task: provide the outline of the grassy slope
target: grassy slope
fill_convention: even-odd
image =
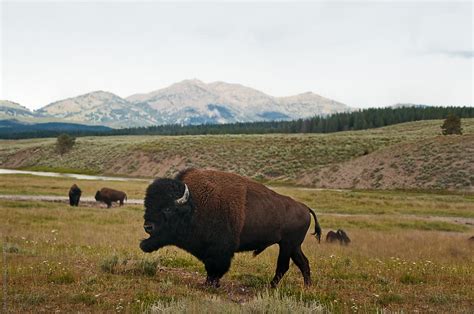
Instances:
[[[54,152],[55,139],[44,139],[9,141],[0,141],[0,167],[19,168],[34,168],[120,175],[143,176],[171,176],[181,169],[189,166],[212,168],[235,172],[262,180],[269,180],[275,182],[299,182],[303,184],[319,184],[315,178],[325,166],[340,164],[361,156],[368,152],[374,152],[390,146],[421,141],[428,141],[440,134],[441,120],[408,123],[377,129],[363,131],[328,134],[284,135],[235,135],[162,137],[154,136],[88,137],[78,139],[76,145],[71,152],[61,157]],[[474,119],[465,119],[463,125],[465,134],[474,134]],[[462,136],[460,146],[466,141],[471,142],[473,137]],[[442,188],[451,187],[450,183]],[[454,186],[460,182],[455,181]]]
[[[419,140],[415,142],[402,143],[381,149],[371,154],[341,163],[325,167],[317,171],[308,173],[298,181],[302,184],[309,184],[329,188],[349,188],[364,189],[383,188],[388,189],[392,188],[405,189],[453,189],[474,191],[474,134],[470,134],[462,136],[441,136]]]
[[[471,246],[466,240],[474,231],[472,226],[453,222],[427,220],[426,215],[441,217],[449,216],[472,217],[474,203],[472,197],[453,194],[442,194],[356,191],[352,192],[322,191],[283,187],[277,187],[278,191],[304,201],[316,209],[325,234],[328,230],[343,227],[353,240],[349,247],[319,243],[309,234],[303,248],[310,261],[315,285],[308,289],[303,289],[301,275],[293,264],[277,291],[267,291],[267,283],[273,275],[277,254],[277,247],[273,246],[254,259],[250,253],[236,254],[230,271],[222,280],[223,287],[217,290],[203,287],[204,266],[192,256],[175,248],[168,248],[153,254],[143,254],[138,247],[138,240],[144,236],[141,205],[110,209],[85,207],[73,208],[61,203],[0,201],[0,232],[3,236],[9,273],[7,303],[11,311],[79,311],[83,312],[110,311],[144,311],[155,303],[155,310],[171,307],[170,313],[186,307],[199,311],[246,310],[255,312],[270,311],[307,311],[321,303],[326,310],[347,312],[355,310],[373,312],[377,308],[401,311],[471,312],[474,306],[473,282],[474,260]],[[8,183],[0,186],[1,194],[23,186],[24,193],[32,194],[66,193],[72,179],[56,179],[25,176],[7,176]],[[143,196],[144,182],[106,182],[110,186],[122,188],[135,197]],[[89,194],[102,182],[80,181],[79,185]],[[370,214],[371,216],[337,216],[338,214]],[[30,179],[30,185],[22,185],[26,179]]]

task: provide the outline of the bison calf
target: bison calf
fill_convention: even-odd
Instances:
[[[73,184],[70,189],[69,192],[69,198],[70,206],[78,206],[79,204],[79,202],[82,192],[79,187],[75,184]]]
[[[342,245],[348,245],[351,241],[349,237],[347,235],[342,229],[338,229],[336,232],[332,231],[329,231],[327,234],[326,238],[326,242],[332,243],[334,242],[338,242]]]
[[[305,285],[311,285],[310,268],[308,260],[303,253],[301,246],[310,225],[312,215],[315,220],[315,233],[320,240],[321,230],[315,214],[309,207],[286,196],[281,195],[256,182],[235,174],[209,170],[188,169],[182,172],[174,179],[157,179],[147,188],[145,200],[144,230],[150,237],[141,241],[140,248],[145,252],[152,252],[169,245],[174,245],[192,254],[204,263],[207,274],[206,284],[218,287],[220,278],[228,271],[235,252],[252,251],[256,255],[273,244],[279,244],[279,253],[275,275],[271,282],[271,286],[275,287],[289,268],[290,258],[297,265],[303,276]]]
[[[96,201],[99,201],[104,203],[107,204],[107,208],[111,208],[112,202],[119,202],[120,206],[124,205],[124,200],[127,200],[127,196],[124,192],[108,188],[103,188],[99,191],[97,191],[95,197]]]

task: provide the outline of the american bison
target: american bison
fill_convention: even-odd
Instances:
[[[348,245],[351,241],[344,230],[340,229],[339,228],[336,232],[332,231],[329,231],[327,234],[326,238],[326,242],[332,243],[337,241],[342,245]]]
[[[78,206],[82,192],[80,188],[75,184],[73,184],[70,189],[69,192],[69,200],[70,206]]]
[[[101,190],[96,192],[95,197],[96,201],[105,202],[103,203],[107,204],[107,208],[111,208],[112,202],[119,202],[120,206],[122,206],[124,202],[124,200],[127,200],[127,196],[124,192],[108,188],[102,188]]]
[[[204,263],[207,274],[206,284],[218,287],[220,278],[228,271],[235,252],[252,251],[257,255],[273,244],[279,244],[279,253],[275,275],[271,282],[272,287],[276,286],[289,268],[290,257],[299,268],[303,276],[305,285],[311,285],[310,268],[308,260],[302,252],[301,246],[311,222],[311,214],[315,221],[315,233],[320,241],[321,229],[315,214],[309,207],[286,196],[281,195],[256,182],[235,174],[209,170],[187,169],[178,174],[175,179],[161,178],[157,179],[147,188],[145,199],[144,230],[150,237],[141,241],[140,248],[145,252],[152,252],[169,245],[174,245],[192,254]]]

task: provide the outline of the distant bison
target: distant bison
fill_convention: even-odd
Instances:
[[[327,234],[326,238],[326,242],[332,243],[334,242],[338,242],[342,245],[348,245],[351,241],[349,237],[347,235],[342,229],[338,229],[336,232],[332,231],[329,231]]]
[[[69,192],[69,198],[70,206],[78,206],[82,192],[80,188],[75,184],[73,184],[70,189]]]
[[[110,208],[112,204],[112,202],[119,202],[121,207],[125,201],[123,200],[127,200],[127,196],[124,192],[108,188],[103,188],[99,191],[97,191],[95,197],[96,201],[99,201],[104,203],[107,204],[107,207]]]
[[[279,253],[275,275],[271,282],[272,287],[276,286],[289,268],[291,258],[303,275],[305,285],[311,285],[310,265],[301,248],[311,222],[311,214],[315,221],[315,234],[320,238],[321,230],[315,214],[309,207],[288,197],[279,194],[261,184],[235,174],[209,170],[188,169],[182,172],[174,179],[161,178],[156,180],[147,188],[145,199],[144,230],[150,237],[141,241],[140,248],[145,252],[152,252],[169,245],[174,245],[189,252],[204,263],[207,274],[206,284],[218,288],[220,279],[228,270],[235,252],[253,251],[255,256],[273,244],[279,244]]]

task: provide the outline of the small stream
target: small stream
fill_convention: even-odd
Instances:
[[[48,177],[68,178],[72,178],[80,180],[92,180],[115,181],[139,181],[148,182],[152,180],[150,179],[129,178],[123,177],[113,177],[103,176],[89,175],[66,173],[36,171],[16,170],[10,169],[0,169],[0,175],[5,174],[23,174],[39,176]]]

